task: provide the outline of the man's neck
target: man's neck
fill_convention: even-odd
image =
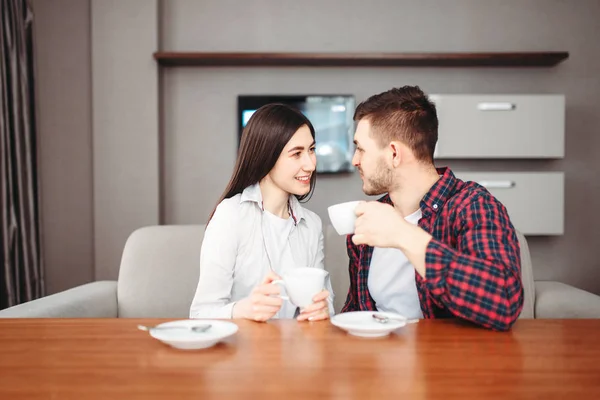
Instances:
[[[262,180],[259,183],[260,188],[263,201],[263,208],[272,214],[282,218],[289,218],[289,212],[288,208],[289,194],[278,187],[267,177]]]
[[[407,216],[417,211],[420,207],[420,203],[423,198],[430,190],[435,183],[439,180],[439,176],[435,168],[432,164],[431,166],[415,166],[413,171],[411,171],[404,177],[399,177],[399,181],[395,188],[389,192],[390,197],[395,207],[403,216]]]

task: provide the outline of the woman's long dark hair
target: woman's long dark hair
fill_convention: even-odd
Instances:
[[[261,180],[272,170],[284,148],[299,128],[305,125],[309,127],[313,140],[315,136],[315,131],[310,121],[299,111],[285,104],[273,103],[261,107],[252,115],[242,133],[241,143],[233,173],[228,184],[217,205],[225,199],[230,198],[242,192],[247,187],[257,183]],[[312,197],[316,181],[316,172],[311,175],[310,190],[307,194],[297,197],[299,201]],[[207,223],[211,220],[216,209],[216,205],[211,213]]]

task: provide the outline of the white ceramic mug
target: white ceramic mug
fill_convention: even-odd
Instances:
[[[346,235],[354,233],[356,217],[355,210],[360,201],[352,201],[350,202],[341,203],[328,207],[328,213],[333,226],[339,235]]]
[[[284,287],[288,296],[279,296],[285,300],[290,300],[296,307],[304,308],[313,303],[313,297],[324,289],[325,285],[325,280],[329,272],[318,268],[302,267],[293,269],[283,275],[282,279],[273,281],[272,284],[278,284]]]

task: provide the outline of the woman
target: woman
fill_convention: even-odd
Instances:
[[[263,322],[271,318],[294,318],[313,321],[327,319],[333,311],[333,298],[329,277],[325,289],[313,298],[314,303],[303,310],[298,310],[289,302],[278,297],[280,287],[271,283],[288,270],[299,267],[324,268],[324,249],[321,219],[316,214],[302,207],[300,202],[312,194],[316,179],[315,133],[312,124],[302,113],[284,104],[270,104],[262,107],[253,114],[243,132],[237,161],[230,181],[216,208],[211,213],[202,245],[200,261],[200,276],[196,292],[190,311],[190,318],[244,318]]]

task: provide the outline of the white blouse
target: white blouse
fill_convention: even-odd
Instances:
[[[244,189],[243,193],[221,201],[206,229],[202,245],[200,259],[200,276],[195,296],[190,309],[190,318],[231,318],[235,302],[247,297],[255,286],[261,283],[270,270],[281,276],[289,269],[300,267],[311,267],[324,269],[324,240],[322,232],[322,223],[318,215],[302,207],[295,196],[290,196],[291,219],[287,221],[271,215],[262,209],[262,197],[259,184]],[[297,308],[285,300],[284,305],[275,317],[284,318],[293,318]],[[330,313],[333,314],[333,293],[328,275],[325,288],[332,294],[329,299]],[[287,240],[283,241],[276,237],[288,228]]]

